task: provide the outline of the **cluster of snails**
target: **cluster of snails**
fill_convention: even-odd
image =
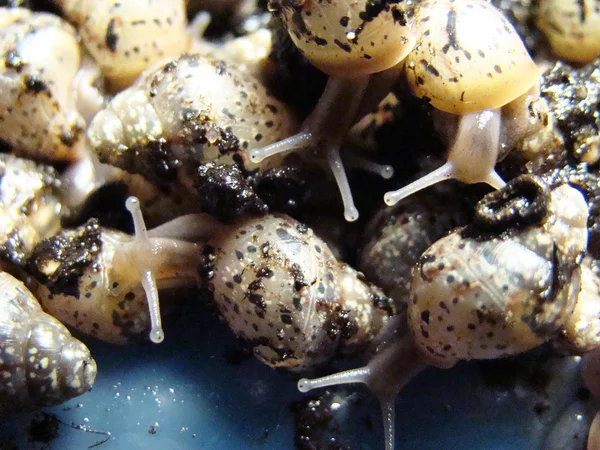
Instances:
[[[381,399],[388,450],[395,446],[394,401],[403,384],[427,365],[447,369],[461,360],[502,358],[522,353],[548,342],[573,355],[588,352],[600,346],[600,282],[588,247],[591,225],[596,225],[597,169],[578,167],[592,179],[586,186],[545,158],[549,148],[565,146],[550,105],[543,96],[541,63],[535,64],[512,24],[485,0],[361,1],[305,1],[271,0],[268,7],[301,55],[330,78],[312,113],[300,121],[293,106],[275,96],[279,61],[268,60],[276,33],[265,28],[216,44],[201,39],[210,16],[199,14],[188,27],[184,1],[53,1],[61,15],[0,6],[0,138],[8,151],[0,156],[0,251],[4,306],[0,315],[0,416],[62,402],[92,388],[97,366],[86,348],[60,322],[89,336],[117,344],[164,340],[158,291],[166,288],[195,287],[210,293],[224,321],[267,366],[304,374],[342,355],[371,354],[365,367],[297,383],[301,391],[344,383],[364,382]],[[341,194],[346,221],[359,219],[340,152],[354,125],[373,124],[370,147],[379,147],[379,131],[399,119],[388,110],[412,111],[401,101],[388,101],[393,92],[415,97],[442,138],[450,142],[447,163],[399,190],[385,193],[385,204],[397,206],[374,217],[368,230],[372,239],[362,252],[359,272],[335,256],[335,248],[287,211],[309,218],[310,201],[299,205],[284,188],[297,182],[302,193],[312,188],[288,175],[323,166],[324,154]],[[540,2],[538,23],[554,53],[584,64],[598,58],[600,4],[596,1],[548,2]],[[135,234],[101,224],[94,211],[84,214],[91,199],[113,185],[123,189]],[[450,177],[469,184],[485,183],[496,190],[457,202],[458,190],[417,192]],[[246,1],[201,7],[236,9],[235,21],[257,6]],[[359,158],[359,166],[389,177],[394,168]],[[264,193],[263,181],[276,183],[271,193],[284,199],[280,204]]]

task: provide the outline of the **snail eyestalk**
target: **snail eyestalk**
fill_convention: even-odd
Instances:
[[[449,153],[447,162],[441,167],[399,190],[387,192],[384,197],[385,203],[390,206],[418,191],[442,181],[449,179],[455,179],[469,184],[480,183],[486,183],[496,189],[500,189],[506,184],[499,175],[495,172],[494,167],[497,161],[499,142],[501,115],[499,110],[486,110],[481,112],[469,113],[461,116],[456,140]]]
[[[155,343],[161,343],[164,339],[164,333],[162,329],[158,291],[155,278],[152,272],[151,265],[146,262],[148,268],[143,268],[141,281],[145,292],[148,304],[151,323],[150,340]],[[135,197],[129,197],[126,201],[126,207],[131,214],[133,219],[135,232],[135,242],[140,248],[144,250],[144,256],[151,256],[146,254],[149,252],[154,256],[155,252],[150,242],[138,199]],[[146,258],[141,257],[140,262]]]
[[[429,365],[423,357],[409,334],[405,334],[397,340],[393,339],[365,366],[361,368],[348,370],[324,377],[313,379],[304,378],[298,381],[298,389],[302,392],[307,392],[313,389],[343,384],[358,383],[364,383],[376,395],[379,400],[383,416],[383,421],[385,436],[385,450],[394,450],[395,432],[395,399],[400,390],[416,375]]]

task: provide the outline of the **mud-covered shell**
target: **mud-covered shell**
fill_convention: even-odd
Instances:
[[[250,170],[259,167],[245,158],[245,149],[269,144],[288,136],[295,131],[296,125],[286,106],[269,95],[264,87],[250,76],[239,71],[233,66],[197,55],[184,54],[175,60],[158,65],[144,73],[134,85],[117,95],[104,110],[97,114],[87,132],[93,149],[102,161],[134,173],[139,173],[152,181],[176,177],[176,172],[182,165],[194,169],[202,162],[214,160],[220,163],[240,163]],[[265,164],[276,164],[272,157]]]
[[[129,86],[141,72],[160,60],[169,57],[173,57],[189,49],[190,40],[186,27],[185,1],[181,0],[104,0],[100,1],[86,0],[54,0],[61,7],[65,15],[77,28],[85,47],[98,63],[103,73],[116,87],[123,88]]]
[[[337,352],[359,348],[369,342],[387,320],[390,310],[387,298],[376,288],[364,282],[360,275],[348,266],[337,261],[325,243],[315,236],[312,230],[286,216],[270,215],[262,218],[248,219],[218,233],[210,241],[214,258],[212,288],[221,313],[232,330],[251,344],[257,357],[269,366],[301,371],[326,362]]]
[[[0,137],[12,147],[15,153],[36,159],[51,160],[74,160],[80,155],[78,145],[83,137],[84,120],[75,109],[72,83],[80,66],[80,51],[74,29],[67,23],[54,15],[43,13],[33,13],[24,9],[0,8],[0,96]]]
[[[548,38],[553,50],[557,55],[566,60],[581,63],[593,62],[600,54],[600,0],[541,0],[538,15],[538,25]]]
[[[435,365],[443,367],[451,366],[460,359],[494,359],[526,351],[550,339],[567,321],[574,307],[580,284],[580,268],[578,261],[587,245],[587,206],[580,192],[564,184],[552,192],[548,214],[542,224],[508,230],[499,235],[474,236],[471,229],[463,229],[437,241],[422,256],[413,273],[409,306],[409,322],[416,343]]]
[[[35,286],[36,296],[46,311],[79,331],[105,341],[118,344],[146,341],[150,328],[150,319],[146,295],[142,285],[142,263],[138,258],[144,258],[146,264],[152,264],[143,247],[131,236],[122,232],[101,228],[95,220],[90,220],[87,224],[76,229],[62,231],[57,235],[40,243],[33,253],[28,263],[28,269],[40,283]],[[152,273],[161,288],[161,282],[179,278],[178,268],[186,265],[195,273],[194,262],[183,258],[171,260],[168,245],[159,245],[151,250],[160,262],[152,267]],[[189,275],[181,273],[182,278]]]
[[[515,29],[498,10],[484,0],[445,0],[439,1],[425,0],[417,10],[415,27],[419,37],[416,47],[406,58],[406,73],[411,89],[416,96],[428,100],[435,108],[454,114],[464,114],[470,112],[499,108],[525,93],[539,79],[540,71],[532,60]]]
[[[39,165],[32,161],[23,159],[6,154],[0,154],[0,258],[18,265],[22,264],[40,241],[55,234],[60,228],[60,218],[61,204],[57,196],[57,189],[59,185],[56,171],[51,166]]]
[[[43,407],[56,405],[83,394],[91,389],[96,376],[96,364],[86,346],[72,336],[68,330],[57,320],[43,311],[34,297],[21,282],[5,272],[0,272],[0,416],[35,410]]]
[[[310,1],[274,0],[268,5],[281,17],[294,43],[312,64],[329,75],[338,76],[347,76],[357,74],[368,74],[383,71],[400,63],[414,46],[415,38],[402,2],[356,0],[316,0]]]

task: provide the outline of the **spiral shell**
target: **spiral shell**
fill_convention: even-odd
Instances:
[[[0,8],[0,96],[0,137],[10,145],[16,153],[36,159],[53,160],[72,160],[79,157],[80,150],[79,146],[85,124],[83,119],[75,109],[72,84],[80,65],[80,52],[74,29],[67,23],[53,15],[42,13],[32,13],[26,9],[14,8]]]
[[[435,108],[454,114],[461,114],[488,109],[497,109],[525,93],[538,79],[540,71],[530,57],[517,32],[500,12],[484,0],[427,0],[421,3],[417,11],[415,27],[419,37],[415,48],[405,59],[407,79],[415,96],[429,100]]]
[[[207,256],[211,263],[211,288],[222,315],[235,333],[250,342],[257,357],[267,365],[301,371],[326,362],[336,353],[361,348],[373,338],[387,320],[392,309],[388,300],[379,289],[364,282],[361,275],[347,265],[337,261],[325,243],[313,234],[311,229],[286,216],[269,215],[261,218],[247,219],[216,233],[210,240]]]
[[[50,166],[38,165],[31,161],[5,154],[0,154],[0,258],[18,265],[22,264],[40,241],[55,234],[60,228],[60,217],[61,205],[57,197],[58,181],[56,171]]]
[[[499,224],[504,222],[506,231],[499,235],[495,234],[478,236],[470,229],[464,229],[439,240],[427,250],[414,270],[409,305],[409,321],[416,344],[434,364],[443,367],[451,366],[459,359],[491,359],[519,353],[530,349],[553,337],[566,322],[573,310],[579,289],[580,269],[578,263],[587,245],[587,204],[579,191],[564,184],[551,192],[542,222],[538,225],[531,221],[539,220],[537,198],[531,202],[533,215],[517,213],[530,223],[514,222],[513,229],[505,220],[506,215],[530,201],[515,194],[522,189],[519,185],[529,186],[540,183],[526,176],[514,180],[502,191],[491,194],[483,200],[495,202],[497,197],[505,197],[492,207],[499,211]]]
[[[400,2],[362,0],[314,1],[275,0],[269,3],[269,8],[281,17],[294,43],[313,65],[329,75],[338,76],[347,76],[351,74],[369,74],[389,69],[402,61],[414,45],[415,39],[405,10]]]
[[[91,389],[96,376],[96,364],[86,346],[72,336],[69,332],[58,320],[42,311],[40,306],[33,296],[21,282],[4,272],[0,272],[0,416],[38,409],[42,407],[56,405],[83,394]]]
[[[172,181],[180,176],[180,182],[188,186],[192,184],[190,180],[201,162],[213,160],[222,163],[240,163],[250,170],[258,167],[246,159],[244,149],[273,142],[286,136],[295,128],[295,123],[285,105],[270,96],[260,83],[230,65],[197,55],[184,54],[177,59],[149,70],[132,86],[115,97],[106,109],[97,114],[88,130],[88,136],[94,151],[101,161],[144,176],[149,180],[158,184]]]

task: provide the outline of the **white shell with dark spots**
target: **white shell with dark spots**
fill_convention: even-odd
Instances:
[[[75,108],[72,84],[80,65],[80,52],[75,30],[67,23],[54,15],[43,13],[33,13],[25,9],[15,8],[0,8],[0,137],[12,147],[14,152],[34,159],[55,160],[73,160],[79,156],[85,122]]]
[[[600,54],[600,0],[541,0],[538,15],[538,25],[548,38],[554,52],[565,60],[581,63],[593,62]]]
[[[416,96],[428,99],[435,108],[455,114],[464,114],[470,112],[499,108],[526,92],[539,77],[540,71],[530,57],[520,37],[502,13],[484,0],[425,0],[420,6],[416,14],[415,28],[418,34],[417,46],[405,59],[406,74],[411,88]]]
[[[460,230],[434,243],[424,254],[414,270],[409,303],[409,321],[415,341],[424,354],[436,365],[446,368],[461,359],[493,359],[526,351],[551,338],[567,321],[573,309],[579,288],[580,268],[577,261],[587,246],[587,205],[580,192],[566,185],[552,191],[548,216],[543,224],[499,236],[486,237],[466,236]]]
[[[356,271],[337,261],[326,244],[315,235],[312,230],[286,216],[269,215],[262,218],[244,220],[217,233],[210,241],[215,255],[213,285],[215,299],[224,318],[234,332],[250,342],[257,357],[269,366],[301,371],[327,361],[341,348],[359,348],[369,342],[388,319],[384,304],[387,300],[379,290],[365,283]]]
[[[242,159],[248,169],[259,167],[245,159],[244,149],[253,148],[277,141],[292,133],[297,126],[286,106],[268,94],[265,88],[256,80],[231,65],[201,56],[185,54],[172,61],[162,63],[143,74],[134,85],[117,95],[104,110],[97,114],[88,129],[88,136],[93,149],[102,161],[135,172],[137,165],[143,166],[148,164],[147,160],[160,148],[171,154],[173,159],[185,160],[192,153],[201,161],[217,160],[221,163],[233,163],[236,157]],[[265,165],[275,165],[279,159],[275,158],[267,160]]]
[[[123,88],[129,86],[141,72],[160,60],[169,57],[173,57],[189,49],[190,41],[186,28],[185,2],[181,0],[65,0],[54,0],[61,7],[65,15],[76,27],[86,48],[98,63],[103,73],[116,87]]]
[[[29,411],[48,406],[56,405],[83,394],[91,389],[96,376],[96,364],[86,346],[72,336],[68,330],[56,319],[43,311],[34,297],[21,282],[4,272],[0,272],[0,416]]]
[[[375,73],[391,68],[402,61],[414,45],[415,39],[402,2],[362,0],[316,0],[300,2],[289,0],[277,0],[270,3],[271,7],[278,11],[295,44],[311,63],[329,75],[344,76]]]

